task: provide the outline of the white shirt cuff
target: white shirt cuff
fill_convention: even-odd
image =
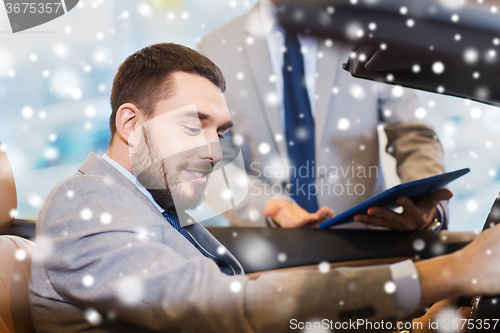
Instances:
[[[420,306],[421,296],[421,288],[417,270],[414,264],[411,260],[406,260],[401,262],[393,264],[389,266],[391,273],[393,282],[395,283],[396,287],[395,297],[398,308],[402,311],[402,318],[411,314],[417,310]]]

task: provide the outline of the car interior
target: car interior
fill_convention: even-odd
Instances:
[[[34,242],[26,238],[13,235],[0,235],[0,242],[0,287],[0,331],[7,333],[24,332],[22,333],[35,332],[31,318],[28,300],[28,287],[30,275],[31,259],[34,246]],[[14,179],[11,167],[5,151],[0,150],[0,231],[7,229],[13,220],[17,206],[16,192]]]
[[[384,1],[360,1],[353,7],[352,1],[334,0],[299,0],[289,3],[279,15],[279,20],[285,28],[328,37],[352,43],[354,52],[363,52],[367,56],[364,62],[357,58],[346,59],[344,68],[355,77],[460,97],[494,105],[500,102],[500,68],[496,54],[488,53],[493,39],[500,35],[500,27],[497,22],[485,18],[483,11],[472,3],[459,8],[460,22],[450,20],[449,10],[438,1],[425,0],[408,2],[404,0]],[[249,276],[254,279],[264,272],[303,269],[318,269],[318,264],[325,264],[329,267],[379,265],[408,259],[419,260],[454,252],[471,242],[477,234],[473,232],[432,231],[401,232],[385,230],[307,229],[208,227],[210,232],[238,259]],[[34,332],[28,305],[28,286],[31,261],[35,238],[35,221],[15,220],[16,194],[14,179],[6,153],[0,149],[0,271],[0,331],[9,333]],[[472,317],[477,318],[500,318],[500,304],[494,297],[474,299]],[[354,19],[362,26],[378,21],[378,30],[357,39],[347,36],[345,28]],[[469,46],[486,55],[465,66],[463,50],[452,39],[457,34],[470,41]],[[408,25],[407,18],[400,15],[401,6],[412,7],[412,11],[418,13],[414,27],[404,37],[390,26],[394,24]],[[490,198],[493,205],[484,226],[488,228],[500,222],[500,199]],[[436,75],[434,65],[438,61],[446,64],[446,70],[440,75]],[[334,5],[336,15],[343,19],[335,20],[323,8]],[[385,53],[379,48],[382,42],[397,52]],[[470,80],[471,73],[477,71],[484,73],[479,80]],[[418,76],[412,68],[417,61],[421,68]]]

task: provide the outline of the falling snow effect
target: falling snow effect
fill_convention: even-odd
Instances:
[[[150,234],[148,230],[144,228],[140,227],[135,230],[136,232],[136,238],[140,241],[147,241],[149,238]]]
[[[26,259],[27,255],[26,251],[23,249],[18,249],[17,251],[16,249],[15,256],[16,260],[20,261],[24,261],[22,260]]]
[[[363,87],[357,84],[354,84],[349,87],[349,92],[353,98],[357,99],[358,100],[362,100],[366,97],[366,93]]]
[[[30,205],[35,208],[39,208],[42,206],[43,202],[43,200],[41,196],[35,193],[30,193],[28,196],[27,200]]]
[[[427,115],[427,111],[423,108],[417,108],[415,111],[415,117],[418,119],[424,119]]]
[[[350,122],[347,118],[343,118],[338,121],[337,128],[342,131],[348,130],[350,126]]]
[[[250,220],[255,222],[256,221],[260,218],[261,214],[260,213],[257,209],[252,209],[251,211],[250,209],[248,216]]]
[[[469,200],[466,204],[466,209],[470,212],[474,212],[478,209],[478,205],[477,201],[473,200]]]
[[[79,116],[73,120],[86,135],[99,136],[98,128],[106,125],[108,109],[99,108],[92,100],[97,97],[109,100],[110,86],[119,56],[106,45],[113,45],[118,35],[131,35],[130,44],[124,48],[135,47],[140,44],[125,26],[144,26],[147,34],[147,22],[159,19],[171,28],[185,29],[179,24],[192,25],[193,34],[181,43],[192,45],[195,35],[199,38],[219,27],[202,16],[210,13],[202,13],[188,4],[183,8],[162,10],[160,15],[154,7],[155,1],[140,0],[129,6],[120,6],[111,10],[112,19],[109,25],[98,25],[91,29],[82,29],[77,22],[61,21],[60,26],[55,26],[58,31],[46,46],[23,50],[3,44],[0,48],[0,97],[11,104],[3,107],[9,113],[8,120],[20,118],[15,124],[16,130],[42,122],[55,122],[59,117],[48,105],[71,103],[70,109]],[[448,105],[446,98],[436,95],[436,108],[429,107],[425,112],[415,112],[416,119],[435,122],[437,114],[441,117],[434,125],[445,148],[446,167],[453,170],[457,164],[472,161],[483,166],[478,172],[484,179],[474,179],[471,183],[478,181],[477,186],[468,187],[457,183],[453,189],[458,195],[456,206],[460,206],[460,213],[454,214],[451,228],[455,228],[458,219],[481,220],[479,213],[488,209],[487,205],[478,206],[482,194],[486,198],[486,187],[496,187],[500,161],[493,157],[499,138],[494,132],[498,127],[498,116],[491,115],[487,108],[468,106],[462,108]],[[26,146],[43,145],[35,153],[23,153],[24,147],[14,147],[17,151],[9,152],[9,156],[18,166],[33,159],[36,154],[41,161],[34,161],[42,166],[41,171],[47,165],[59,167],[66,156],[61,146],[68,141],[67,122],[58,122],[57,126],[30,128],[35,133],[39,131],[43,138],[26,138]],[[470,69],[467,79],[480,81],[489,73],[481,71],[477,73],[473,66],[483,61],[492,62],[497,61],[500,36],[490,38],[488,48],[471,48],[465,36],[452,31],[448,37],[463,49],[462,57]],[[19,194],[20,205],[19,212],[12,213],[22,218],[36,215],[51,188],[21,190]],[[213,4],[215,13],[230,13],[235,17],[241,14],[241,10],[250,8],[252,4],[242,1],[228,0],[219,5]],[[449,0],[439,0],[448,10],[447,19],[458,26],[465,21],[460,11],[463,1]],[[382,30],[382,22],[368,21],[350,30],[353,38],[366,37],[371,33],[375,35]],[[90,21],[97,11],[103,11],[107,7],[100,1],[85,2],[81,0],[78,6],[81,18]],[[409,6],[399,8],[403,31],[409,29],[406,23],[413,19],[413,29],[418,28],[419,22]],[[257,38],[244,38],[241,45],[234,45],[227,49],[236,56],[243,54],[246,47],[255,47]],[[347,97],[356,99],[347,85],[331,88],[332,98],[339,100]],[[357,128],[356,117],[349,122],[337,120],[331,124],[333,130],[352,131]],[[11,88],[19,90],[38,91],[23,98],[15,98],[23,104],[4,98],[13,92]],[[232,73],[225,73],[226,77],[248,82],[249,77],[242,67]],[[93,217],[102,224],[117,223],[110,217],[96,210]],[[415,64],[412,68],[415,75],[427,71],[426,64]],[[484,97],[493,94],[485,87],[478,87],[475,95]],[[498,7],[481,2],[489,13],[498,16]],[[275,106],[279,104],[278,96],[271,95],[263,101]],[[82,162],[89,150],[97,151],[96,147],[89,147],[76,158]],[[333,18],[336,14],[334,6],[325,7],[325,13]],[[271,154],[270,148],[256,146],[259,154]],[[449,119],[453,121],[454,132],[449,134],[445,127]],[[242,136],[235,135],[233,139],[237,145],[246,144]],[[445,94],[445,87],[436,82],[434,91]],[[81,200],[70,189],[67,193],[68,200]],[[333,48],[337,41],[326,40],[324,45],[328,48]],[[380,50],[391,50],[391,44],[380,43]],[[14,141],[2,128],[3,136],[0,140]],[[29,73],[33,73],[33,90],[31,81],[26,84],[25,78]],[[398,116],[394,108],[392,113],[383,111],[384,117]],[[54,169],[46,169],[55,184]],[[451,71],[443,60],[444,75]],[[274,139],[278,142],[283,141],[284,137],[278,133]],[[370,146],[357,144],[354,148],[362,150]],[[276,77],[269,76],[269,82],[276,83]],[[471,200],[476,202],[476,207],[470,205]],[[325,153],[334,151],[326,147]]]
[[[258,148],[260,154],[265,155],[266,155],[270,152],[271,148],[269,144],[267,143],[261,143]]]
[[[97,110],[93,105],[90,105],[86,107],[84,111],[86,117],[92,118],[96,116]]]
[[[230,283],[230,288],[231,292],[235,293],[239,293],[240,292],[242,288],[242,284],[238,281],[234,281]]]
[[[384,291],[389,294],[393,294],[396,290],[396,284],[394,282],[390,281],[389,281],[385,283],[384,287]]]
[[[321,273],[326,273],[330,271],[330,264],[327,262],[321,262],[318,267],[318,268]]]
[[[34,112],[33,108],[27,106],[23,108],[21,112],[23,117],[27,119],[31,118],[33,116]]]
[[[100,216],[100,221],[101,223],[106,225],[111,223],[112,221],[112,217],[110,213],[102,213]]]
[[[33,261],[39,261],[43,262],[46,258],[48,258],[52,255],[53,251],[53,242],[51,238],[43,235],[38,235],[35,244],[35,249],[33,253]]]
[[[231,190],[227,189],[224,189],[221,193],[220,198],[223,200],[230,200],[232,196],[232,194]]]
[[[396,86],[392,88],[392,94],[395,98],[399,98],[403,96],[404,92],[404,89],[400,86]]]
[[[277,105],[279,101],[277,94],[274,92],[272,92],[268,94],[266,99],[268,104],[271,105]]]
[[[346,25],[345,32],[346,38],[353,41],[358,40],[362,37],[364,36],[364,32],[363,28],[361,24],[357,22],[352,22]]]
[[[84,315],[87,321],[91,324],[95,326],[97,326],[101,324],[102,322],[102,317],[100,314],[100,313],[93,309],[87,309],[86,311],[85,309]]]
[[[94,283],[94,277],[90,275],[86,275],[82,278],[82,282],[85,287],[91,287]]]
[[[80,215],[83,220],[89,220],[91,219],[93,215],[91,210],[87,208],[85,208],[81,210]]]
[[[303,141],[308,139],[309,135],[307,128],[297,128],[296,132],[295,134],[298,140],[302,140]]]
[[[244,143],[244,139],[242,135],[236,134],[233,137],[233,141],[236,145],[240,146]]]
[[[121,302],[128,305],[133,305],[139,303],[143,299],[144,295],[144,288],[143,283],[139,280],[135,278],[130,277],[128,278],[124,278],[118,281],[115,287],[115,289]]]
[[[465,50],[463,56],[465,62],[469,64],[475,64],[479,59],[479,53],[476,49],[472,48],[469,48]]]
[[[477,119],[481,118],[482,114],[482,110],[480,108],[476,107],[474,108],[472,108],[470,112],[470,115],[472,119]]]
[[[432,65],[432,69],[435,74],[442,74],[444,72],[445,68],[444,64],[441,62],[436,62]]]
[[[457,309],[453,307],[449,306],[451,307],[446,307],[440,310],[436,315],[435,319],[432,319],[438,323],[453,322],[454,317],[456,321],[457,313]],[[443,330],[439,331],[445,332],[444,328]]]
[[[413,248],[417,251],[422,251],[425,247],[425,241],[421,239],[416,239],[413,243]]]
[[[217,254],[221,256],[225,254],[226,254],[227,251],[226,250],[223,246],[219,246],[217,249]]]

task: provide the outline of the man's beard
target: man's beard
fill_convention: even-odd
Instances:
[[[204,199],[206,184],[198,184],[193,181],[181,181],[180,177],[184,169],[202,170],[206,173],[207,181],[209,174],[213,169],[212,164],[208,162],[192,165],[187,162],[174,166],[165,159],[146,170],[138,176],[139,180],[151,194],[156,203],[162,208],[168,211],[172,210],[181,211],[194,209],[199,206]]]

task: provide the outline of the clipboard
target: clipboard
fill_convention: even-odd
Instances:
[[[397,185],[363,202],[340,214],[324,222],[320,226],[322,229],[347,223],[354,221],[354,216],[367,213],[368,208],[376,206],[391,209],[398,207],[396,203],[397,198],[404,196],[412,200],[442,187],[462,176],[470,172],[470,168],[465,168],[454,171],[404,183]]]

